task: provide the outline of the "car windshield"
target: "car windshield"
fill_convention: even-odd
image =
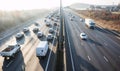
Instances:
[[[82,34],[82,36],[87,36],[84,34]]]
[[[95,25],[95,23],[90,23],[90,25]]]

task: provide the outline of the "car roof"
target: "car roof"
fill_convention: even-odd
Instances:
[[[85,33],[81,33],[81,35],[87,35]]]

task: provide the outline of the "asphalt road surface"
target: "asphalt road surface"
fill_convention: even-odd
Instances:
[[[34,26],[36,25],[34,23],[28,27],[30,31],[26,33],[24,33],[24,37],[22,39],[18,40],[15,39],[15,34],[12,35],[12,37],[11,35],[9,39],[5,39],[7,40],[6,42],[1,44],[0,49],[1,50],[5,48],[7,44],[18,43],[21,45],[21,51],[18,53],[17,54],[15,58],[14,59],[4,60],[4,58],[2,57],[0,57],[0,71],[25,71],[23,70],[28,71],[53,71],[54,69],[55,61],[56,57],[56,53],[57,37],[56,37],[59,27],[57,26],[53,26],[53,25],[54,21],[50,21],[50,24],[51,22],[52,26],[49,26],[52,27],[54,30],[54,34],[53,32],[54,38],[50,43],[49,41],[49,49],[47,54],[45,58],[44,59],[40,58],[39,59],[36,55],[36,52],[35,51],[38,44],[42,41],[47,40],[46,38],[49,33],[49,27],[48,28],[45,24],[44,20],[46,19],[44,18],[41,19],[39,19],[36,21],[40,24],[38,26]],[[44,35],[42,38],[38,38],[36,34],[31,30],[36,27],[38,27],[40,31],[41,31],[45,34]],[[22,28],[19,32],[23,33]],[[54,13],[57,14],[57,13],[58,12]],[[56,23],[59,24],[59,23],[60,22]]]
[[[96,26],[94,30],[90,29],[86,26],[85,25],[84,21],[80,21],[81,16],[80,18],[74,11],[68,9],[64,10],[64,18],[65,22],[64,25],[66,29],[65,30],[66,47],[66,55],[67,67],[67,71],[120,71],[120,39],[117,38],[120,38],[111,33],[97,26]],[[88,36],[87,40],[82,40],[80,37],[80,33],[82,33],[82,32],[86,33]],[[73,17],[74,15],[73,21],[71,21],[71,13]]]

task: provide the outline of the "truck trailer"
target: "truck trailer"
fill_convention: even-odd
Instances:
[[[94,29],[95,25],[95,22],[91,19],[85,19],[85,25],[91,29]]]

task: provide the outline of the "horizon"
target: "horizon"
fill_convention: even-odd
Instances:
[[[39,9],[50,9],[54,8],[59,7],[60,3],[59,4],[60,0],[50,0],[52,1],[46,0],[41,1],[39,0],[9,0],[11,1],[7,0],[0,0],[0,10],[5,10],[9,11],[14,10],[24,10]],[[120,1],[118,0],[113,1],[115,0],[90,0],[92,1],[86,0],[82,1],[78,0],[63,0],[65,1],[62,0],[62,3],[63,7],[73,5],[71,4],[80,3],[94,5],[118,5],[116,4],[120,3]]]

